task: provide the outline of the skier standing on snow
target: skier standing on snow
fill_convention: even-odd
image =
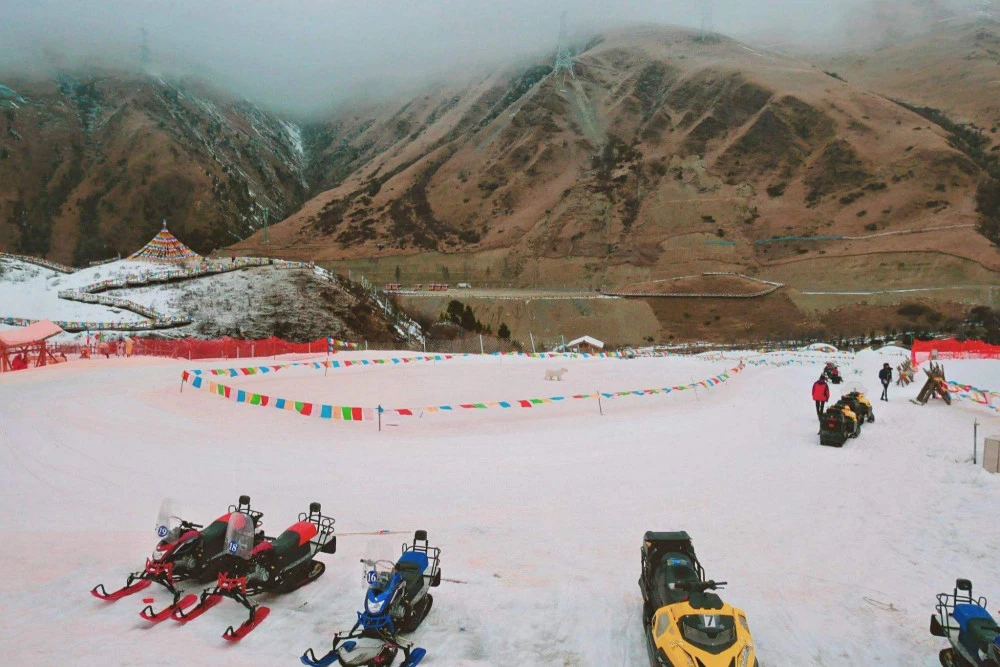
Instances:
[[[892,379],[892,370],[889,363],[884,363],[882,368],[879,372],[879,378],[882,384],[883,388],[882,394],[879,400],[888,401],[887,392],[888,387]]]
[[[816,408],[817,416],[821,419],[824,411],[825,403],[830,399],[830,390],[824,373],[814,384],[812,388],[812,395]]]

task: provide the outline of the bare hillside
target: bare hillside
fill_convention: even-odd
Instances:
[[[841,237],[964,225],[960,253],[996,267],[995,251],[970,228],[979,220],[974,193],[982,168],[949,143],[949,131],[884,97],[825,74],[821,69],[724,39],[704,43],[687,31],[653,27],[606,34],[591,41],[574,59],[574,73],[556,72],[542,60],[499,72],[467,87],[429,90],[425,95],[394,105],[350,113],[330,125],[339,129],[339,156],[354,156],[358,168],[339,185],[313,198],[300,211],[270,230],[270,243],[263,245],[260,233],[234,247],[238,250],[331,261],[373,258],[382,266],[409,262],[418,255],[502,258],[504,280],[524,285],[551,263],[566,281],[611,284],[723,269],[753,271],[784,258],[856,252],[846,238],[821,244],[770,243],[772,237]],[[935,247],[930,234],[893,237],[890,250],[917,250]]]
[[[235,100],[193,84],[185,85],[157,78],[119,72],[64,73],[47,81],[0,78],[0,131],[0,248],[76,264],[134,252],[158,231],[161,217],[169,217],[171,229],[199,253],[240,240],[262,226],[267,216],[280,219],[296,210],[306,197],[305,158],[301,128],[265,112],[247,101]]]

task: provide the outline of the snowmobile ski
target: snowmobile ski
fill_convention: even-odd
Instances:
[[[416,648],[411,650],[409,657],[401,665],[401,667],[414,667],[426,656],[426,650],[422,648]]]
[[[300,658],[301,663],[309,667],[327,667],[338,660],[340,650],[350,651],[355,647],[356,643],[352,641],[348,641],[343,643],[341,647],[330,651],[321,658],[317,658],[311,648],[306,651]]]
[[[222,636],[226,640],[234,642],[238,641],[244,637],[266,619],[270,612],[270,608],[265,606],[257,606],[254,611],[251,618],[246,621],[236,628],[229,626]]]
[[[158,623],[172,616],[175,610],[179,609],[183,610],[197,603],[199,597],[195,594],[189,594],[176,602],[169,605],[159,612],[154,612],[152,605],[148,605],[138,614],[144,619],[153,623]]]
[[[189,612],[185,613],[182,607],[173,609],[171,616],[173,619],[181,623],[185,623],[198,617],[221,602],[223,596],[215,594],[207,596]]]
[[[99,584],[90,591],[93,596],[106,601],[112,602],[137,592],[149,586],[152,582],[148,580],[139,580],[134,583],[112,592],[108,594],[103,584]]]

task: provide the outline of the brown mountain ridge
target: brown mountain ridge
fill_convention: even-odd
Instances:
[[[459,256],[478,267],[491,266],[510,284],[524,284],[554,270],[562,284],[610,284],[713,270],[766,271],[772,264],[822,255],[859,252],[859,242],[846,239],[825,244],[769,243],[773,237],[859,237],[876,233],[953,227],[946,249],[996,270],[1000,265],[988,240],[977,234],[976,185],[985,176],[980,165],[950,143],[948,131],[891,100],[828,75],[816,67],[723,38],[702,41],[689,31],[648,27],[608,33],[591,41],[574,59],[574,72],[556,72],[541,61],[498,72],[470,85],[435,88],[411,100],[343,114],[326,124],[340,155],[351,155],[355,170],[271,230],[267,246],[259,233],[233,247],[238,251],[331,261],[377,258],[380,263],[409,266]],[[942,250],[940,233],[890,235],[879,247],[890,251]]]
[[[171,228],[196,250],[205,252],[241,239],[263,225],[266,215],[278,220],[295,211],[307,196],[302,129],[243,100],[231,99],[198,86],[166,81],[158,77],[116,72],[93,72],[73,75],[65,73],[44,81],[3,78],[0,102],[0,247],[77,264],[135,251],[158,231],[161,217],[169,217]]]

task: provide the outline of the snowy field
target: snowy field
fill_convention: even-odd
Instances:
[[[842,449],[820,447],[809,390],[820,366],[751,367],[712,390],[604,400],[600,415],[596,401],[582,400],[528,409],[494,409],[386,418],[382,425],[330,421],[228,401],[188,386],[179,393],[182,362],[143,358],[79,361],[0,377],[0,541],[0,613],[6,621],[0,644],[6,665],[295,665],[305,648],[326,649],[335,630],[350,628],[363,597],[359,559],[372,553],[390,557],[421,528],[442,551],[443,578],[432,612],[412,639],[428,650],[427,665],[648,665],[640,619],[639,546],[645,530],[687,530],[710,578],[729,581],[722,597],[747,611],[763,667],[888,665],[935,666],[942,643],[926,631],[937,593],[951,588],[956,577],[970,577],[995,610],[1000,599],[1000,478],[971,465],[972,422],[979,419],[981,435],[1000,434],[1000,418],[969,403],[916,405],[908,401],[920,387],[891,388],[889,404],[878,401],[876,371],[885,357],[862,352],[854,366],[841,365],[847,379],[867,383],[878,420]],[[96,583],[119,587],[129,571],[140,567],[155,543],[153,523],[162,497],[176,497],[196,523],[220,515],[242,493],[250,494],[270,535],[280,532],[315,499],[337,520],[338,553],[321,557],[329,566],[321,580],[285,596],[262,596],[273,612],[263,624],[236,646],[221,640],[222,631],[246,613],[229,599],[185,627],[168,620],[152,628],[138,617],[144,594],[152,591],[160,608],[169,601],[160,588],[108,604],[88,594]],[[735,365],[734,361],[679,358],[620,360],[532,360],[489,357],[416,365],[285,372],[224,381],[272,396],[352,405],[402,407],[663,387],[711,377]],[[1000,387],[1000,361],[944,362],[950,379],[993,389]],[[568,367],[564,383],[543,381],[545,368]],[[244,361],[195,363],[195,369],[252,364]],[[389,536],[354,535],[383,529],[401,532]]]
[[[66,274],[17,260],[0,258],[0,317],[13,317],[33,319],[115,322],[119,321],[136,322],[146,319],[129,311],[97,304],[88,304],[57,298],[60,290],[77,289],[99,281],[132,273],[137,274],[146,273],[158,267],[147,262],[122,261],[80,270],[72,274]]]

